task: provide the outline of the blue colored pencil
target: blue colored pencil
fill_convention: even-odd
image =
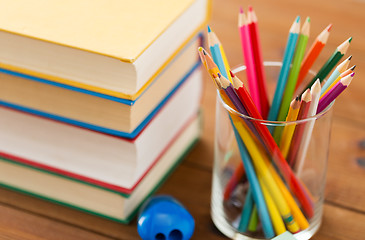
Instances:
[[[250,185],[246,194],[245,201],[242,211],[241,218],[239,223],[238,230],[241,232],[246,232],[250,219],[252,211],[254,204],[251,187]]]
[[[298,37],[300,29],[300,17],[298,16],[292,25],[290,29],[286,47],[284,55],[283,62],[279,76],[272,104],[268,116],[268,120],[275,121],[277,120],[278,112],[281,104],[283,93],[285,89],[286,83],[288,77],[290,66],[295,50],[296,44]]]
[[[226,67],[225,67],[223,58],[220,47],[219,45],[220,45],[219,41],[215,34],[211,30],[209,26],[208,27],[208,41],[209,47],[213,60],[217,65],[220,72],[224,77],[228,79],[229,78],[227,72]]]

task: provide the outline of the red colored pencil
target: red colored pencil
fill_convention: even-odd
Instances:
[[[292,191],[297,197],[302,206],[304,211],[308,217],[312,217],[314,212],[313,211],[313,204],[309,194],[302,184],[301,184],[292,171],[290,167],[283,156],[280,150],[272,136],[266,126],[262,124],[257,121],[253,121],[256,128],[263,140],[263,141],[270,152],[276,165],[289,185],[289,186]],[[253,117],[253,118],[262,120],[262,117],[256,107],[250,95],[245,87],[241,81],[231,72],[232,80],[232,84],[238,96],[247,112],[249,116]]]
[[[290,166],[293,167],[295,164],[295,158],[296,158],[303,135],[305,129],[306,123],[299,123],[295,128],[290,148],[287,160]],[[302,100],[297,119],[299,120],[307,118],[312,98],[311,94],[310,89],[308,89],[303,93],[302,98]]]
[[[250,38],[251,40],[253,51],[254,60],[257,80],[259,94],[261,110],[261,114],[264,119],[266,119],[270,107],[267,92],[266,80],[264,68],[263,64],[263,60],[261,47],[259,34],[258,23],[257,17],[252,7],[250,5],[247,13],[249,25]]]
[[[310,49],[304,58],[302,62],[300,71],[298,77],[295,89],[297,89],[300,85],[309,71],[312,66],[327,42],[329,36],[329,32],[332,27],[332,24],[330,24],[318,35],[315,41],[312,45]]]
[[[242,161],[240,161],[234,172],[232,176],[226,185],[223,196],[224,200],[228,200],[231,194],[239,182],[243,177],[245,173]]]

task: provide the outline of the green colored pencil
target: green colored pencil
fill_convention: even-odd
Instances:
[[[292,100],[301,65],[305,52],[308,41],[310,29],[310,19],[311,18],[307,17],[305,23],[304,23],[300,33],[299,38],[294,57],[292,66],[286,85],[279,111],[277,119],[279,121],[285,121],[289,108],[290,104]],[[274,138],[278,144],[280,140],[281,133],[283,128],[276,128],[274,132]]]
[[[332,55],[322,67],[319,71],[316,76],[313,77],[313,78],[305,88],[301,90],[300,96],[303,94],[306,89],[310,88],[317,79],[320,79],[320,82],[322,82],[344,55],[345,55],[352,40],[352,37],[348,38],[350,39],[345,40],[342,44],[338,46]]]
[[[256,232],[257,230],[258,221],[259,221],[257,208],[255,204],[254,206],[250,217],[250,220],[248,226],[248,230],[252,232]]]

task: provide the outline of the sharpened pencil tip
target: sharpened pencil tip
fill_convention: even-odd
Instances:
[[[217,73],[219,78],[221,78],[221,74],[219,73]]]
[[[243,9],[244,8],[240,7],[240,13],[243,13]]]
[[[332,23],[330,23],[327,28],[327,30],[329,33],[332,27]]]
[[[352,59],[352,55],[351,54],[348,58],[348,60],[351,60]]]
[[[306,20],[309,24],[310,22],[310,17],[307,17]]]
[[[208,55],[208,54],[204,48],[202,48],[203,53],[204,55]]]
[[[298,15],[295,21],[298,23],[299,23],[300,19],[300,15],[299,17]]]
[[[352,38],[352,37],[351,36],[348,40],[351,44]]]
[[[355,72],[354,72],[349,76],[353,77],[355,74]]]
[[[208,32],[209,34],[211,31],[211,29],[209,25],[207,26]]]
[[[234,78],[236,76],[231,72],[233,71],[229,70],[231,77]]]
[[[353,66],[349,69],[353,71],[356,67],[356,65]]]
[[[253,9],[251,5],[248,6],[248,11],[252,12]]]

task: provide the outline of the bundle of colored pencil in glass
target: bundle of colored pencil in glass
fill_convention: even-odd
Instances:
[[[210,53],[200,46],[198,50],[200,58],[217,88],[221,98],[230,108],[243,115],[259,120],[291,122],[310,118],[323,111],[348,87],[354,76],[355,66],[349,67],[351,56],[338,64],[341,59],[346,53],[352,38],[346,40],[338,46],[328,60],[312,78],[308,78],[309,71],[326,44],[332,25],[327,26],[317,37],[306,53],[306,49],[310,30],[310,18],[306,19],[300,29],[300,16],[296,18],[290,29],[286,47],[274,95],[270,105],[267,92],[266,79],[261,50],[257,18],[253,8],[249,7],[246,15],[241,8],[239,14],[238,27],[246,70],[247,89],[244,84],[231,70],[223,48],[215,33],[208,26],[208,38]],[[228,198],[232,191],[232,182],[237,181],[245,173],[249,183],[240,220],[237,229],[241,232],[246,232],[256,214],[261,224],[263,233],[266,238],[271,238],[286,231],[296,233],[309,227],[309,223],[314,214],[314,206],[312,196],[306,187],[297,177],[297,173],[301,171],[312,133],[315,121],[309,121],[305,124],[289,125],[282,128],[269,129],[266,125],[245,118],[227,111],[232,125],[242,162],[233,175],[224,192],[224,198]]]

